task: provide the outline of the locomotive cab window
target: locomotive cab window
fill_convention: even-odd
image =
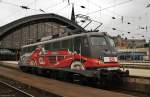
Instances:
[[[115,44],[113,39],[111,38],[109,38],[110,44],[112,47],[115,47]]]
[[[68,50],[69,49],[71,51],[73,51],[73,48],[72,39],[66,39],[68,40],[63,40],[61,43],[61,48],[64,49]]]
[[[52,50],[53,48],[52,49],[52,44],[51,43],[47,43],[46,45],[45,43],[45,49],[48,50]]]
[[[100,45],[105,46],[107,45],[105,38],[101,36],[91,36],[90,38],[92,46],[102,46]]]
[[[59,41],[57,42],[53,42],[53,49],[56,50],[60,49],[60,42]]]

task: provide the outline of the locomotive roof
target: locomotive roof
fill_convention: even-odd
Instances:
[[[39,42],[27,45],[22,46],[21,48],[33,46],[47,43],[52,42],[63,40],[69,39],[81,36],[85,36],[85,35],[89,36],[94,35],[102,35],[100,36],[108,35],[104,32],[89,32],[87,33],[75,34],[63,37],[51,39],[49,40]]]

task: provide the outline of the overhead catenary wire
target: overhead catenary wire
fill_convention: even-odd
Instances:
[[[62,1],[58,3],[53,6],[49,7],[44,10],[40,8],[41,9],[36,9],[29,7],[29,5],[35,3],[35,0],[32,2],[26,5],[24,5],[14,4],[14,3],[2,0],[0,0],[0,3],[5,4],[16,7],[20,8],[27,11],[28,10],[38,11],[43,13],[47,13],[45,10],[49,9],[52,8],[54,8],[59,5],[65,3],[63,2]],[[5,20],[9,17],[13,16],[20,12],[20,10],[18,10],[14,12],[5,17],[5,19],[2,19]],[[69,5],[67,5],[63,8],[59,10],[61,10],[67,7]],[[37,1],[38,0],[36,0],[36,1]],[[3,22],[4,21],[2,21],[2,22]]]
[[[109,11],[110,12],[117,15],[117,16],[121,17],[123,16],[115,12],[111,12],[110,10],[106,9],[103,10],[107,10],[107,13]],[[90,3],[98,7],[99,8],[101,7],[95,3],[94,3],[90,1]],[[102,10],[101,8],[100,11]],[[88,0],[86,0],[86,1],[87,1]],[[115,7],[115,6],[114,5],[114,7]]]
[[[15,15],[20,12],[22,11],[18,10],[14,10],[16,11],[12,11],[11,14],[10,14],[6,16],[5,17],[2,21],[1,19],[2,23],[7,19],[10,17],[14,16]],[[0,3],[5,4],[12,6],[19,7],[24,7],[26,6],[20,5],[19,5],[12,3],[6,1],[0,0]],[[28,6],[34,3],[34,1],[30,2],[26,5]]]
[[[14,15],[15,12],[15,14],[20,11],[17,11],[19,10],[13,12],[9,15],[5,17],[8,17]],[[34,3],[34,1],[29,3],[26,5],[28,6]],[[18,7],[20,5],[15,5]],[[5,4],[9,4],[11,3],[7,3]],[[1,2],[3,0],[0,1]],[[4,3],[5,3],[5,2],[4,1]],[[14,5],[14,4],[13,3],[13,5]]]
[[[95,6],[99,8],[100,6],[88,0],[84,0],[87,1],[89,4],[89,2]],[[126,32],[125,31],[117,29],[116,28],[115,26],[115,30],[122,32]],[[125,22],[128,24],[130,22]],[[113,29],[112,27],[111,29]],[[107,15],[108,15],[108,14],[107,13]],[[109,14],[109,16],[110,16],[110,15]],[[112,17],[112,16],[111,15],[111,17]],[[121,21],[121,18],[120,19]]]
[[[60,1],[62,2],[59,2],[56,4],[52,6],[50,6],[43,10],[47,10],[57,7],[59,5],[64,3],[64,1]]]
[[[120,15],[117,13],[112,12],[116,15],[120,17],[118,18],[112,17],[111,15],[108,16],[111,16],[111,17],[116,19],[120,21],[125,24],[130,25],[132,25],[136,27],[135,30],[138,30],[136,28],[140,25],[135,25],[135,24],[125,20],[123,19],[127,17],[125,16]],[[88,0],[85,1],[89,2],[94,5],[98,7],[99,9],[99,5]],[[107,9],[107,13],[108,12],[108,11],[112,13],[111,11]],[[128,31],[126,32],[131,32],[129,31]],[[129,16],[128,18],[130,18]],[[118,28],[117,30],[119,30]],[[123,31],[122,29],[121,31]],[[101,11],[100,10],[100,12],[101,12]],[[107,14],[107,15],[108,15],[109,14]],[[115,28],[116,28],[116,27],[115,26]]]
[[[1,0],[0,3],[7,4],[13,6],[19,7],[23,9],[28,10],[28,9],[36,11],[40,11],[41,10],[37,10],[33,8],[31,8],[25,5],[20,5],[9,2],[8,2]]]
[[[134,18],[139,19],[144,17],[141,16],[137,17],[133,16],[135,17],[124,16],[117,13],[113,11],[113,13],[111,10],[107,9],[107,13],[108,12],[112,13],[118,16],[121,21],[122,17],[125,18],[132,18],[133,19]],[[90,1],[91,0],[87,0],[85,1],[89,2],[95,6],[99,8],[100,8],[100,5],[99,5],[95,3]],[[126,23],[128,23],[128,21],[123,21]],[[101,12],[101,11],[100,10],[100,12]]]
[[[87,15],[92,14],[97,13],[97,12],[105,10],[111,8],[122,5],[123,4],[129,3],[130,2],[134,0],[128,0],[117,4],[112,5],[99,10],[88,13],[90,14]]]
[[[56,10],[56,12],[60,12],[61,11],[67,7],[71,5],[69,5],[68,4],[63,7],[63,8]]]
[[[121,16],[116,13],[114,13],[120,17],[118,18],[114,18],[117,20],[121,20],[121,22],[123,17],[123,23],[129,25],[131,25],[137,28],[135,28],[136,31],[138,27],[139,29],[138,30],[142,29],[142,28],[146,29],[147,32],[149,28],[148,29],[148,25],[145,26],[145,28],[137,24],[134,24],[136,23],[132,21],[132,22],[125,20],[126,19],[132,18],[130,19],[135,20],[135,18],[137,19],[139,17],[134,17]],[[107,11],[109,11],[108,9]],[[141,27],[141,28],[140,29],[140,27]]]
[[[19,5],[12,3],[1,0],[0,1],[0,3],[6,4],[18,7]]]
[[[39,11],[43,13],[46,13],[47,10],[44,10],[44,9],[39,9],[38,10],[34,8],[31,8],[28,5],[26,7],[30,8],[30,9],[25,9],[25,8],[22,8],[23,10],[33,10],[33,11]],[[12,4],[12,3],[7,2],[3,0],[0,0],[1,1],[5,2],[5,4],[9,4],[9,5],[16,6],[16,7],[20,7],[21,8],[20,6],[23,6],[23,5]],[[62,1],[51,7],[50,7],[47,9],[54,8],[60,4],[63,4],[63,1],[67,1],[67,0],[63,0],[63,1],[61,0]],[[58,9],[58,10],[60,10],[59,12],[67,7],[69,7],[67,5],[61,9]],[[120,18],[115,18],[119,20]],[[125,23],[128,23],[128,22],[124,21]],[[91,0],[87,0],[91,2]],[[128,0],[128,1],[132,1],[132,0]],[[115,5],[114,3],[112,6]],[[116,4],[117,6],[120,6]],[[115,12],[116,15],[119,16],[119,15],[117,15]],[[131,26],[133,23],[131,23]],[[70,0],[71,1],[71,0]],[[77,0],[78,1],[78,0]],[[119,4],[119,3],[118,4]],[[57,4],[58,4],[58,5]],[[76,5],[76,4],[75,5]],[[108,8],[109,9],[109,8]],[[56,9],[57,10],[57,9]],[[102,9],[101,10],[102,10]],[[107,9],[106,9],[107,10]],[[109,11],[109,10],[108,10]],[[100,11],[101,12],[101,11]],[[15,14],[16,14],[16,13]],[[12,15],[13,15],[13,14]]]

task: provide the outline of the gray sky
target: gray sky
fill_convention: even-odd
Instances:
[[[0,20],[0,26],[4,25],[10,22],[18,19],[23,17],[35,14],[42,14],[42,12],[38,10],[40,9],[44,10],[47,13],[55,13],[63,16],[70,19],[71,9],[71,3],[74,3],[75,14],[84,14],[88,15],[93,19],[102,22],[103,24],[100,29],[100,31],[105,31],[114,36],[119,35],[117,34],[122,35],[122,37],[134,38],[138,38],[142,39],[143,37],[140,37],[144,35],[145,39],[150,40],[150,7],[146,8],[147,5],[150,4],[150,0],[70,0],[70,5],[68,4],[68,0],[0,0],[0,13],[1,11]],[[27,6],[32,9],[27,10],[20,8],[21,5]],[[123,22],[122,24],[121,17],[122,15],[123,17]],[[118,30],[112,30],[112,28],[116,28]],[[85,6],[85,8],[81,8],[80,6]],[[112,17],[114,17],[117,19],[112,19]],[[101,9],[103,11],[97,11]],[[128,24],[129,21],[132,24]],[[131,32],[130,34],[127,32]],[[146,29],[147,26],[147,31]],[[145,29],[140,29],[143,28]]]

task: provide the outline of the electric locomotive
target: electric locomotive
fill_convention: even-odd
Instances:
[[[113,39],[108,35],[106,33],[94,32],[88,32],[90,33],[85,33],[77,34],[59,38],[51,39],[31,44],[27,45],[21,47],[21,52],[20,56],[19,65],[21,69],[22,70],[26,72],[38,73],[53,77],[62,79],[66,79],[83,81],[97,82],[102,84],[103,83],[107,84],[109,82],[121,80],[123,76],[128,76],[129,74],[128,70],[125,71],[118,62],[117,55],[117,53]]]

